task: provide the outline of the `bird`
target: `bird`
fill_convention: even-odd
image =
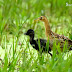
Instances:
[[[68,43],[67,47],[71,49],[68,50],[72,50],[72,40],[63,35],[61,35],[57,34],[52,31],[50,26],[49,23],[49,22],[46,16],[40,16],[40,17],[34,20],[34,23],[38,22],[36,21],[40,21],[44,22],[45,28],[45,33],[48,41],[49,38],[49,40],[51,45],[50,46],[52,47],[50,47],[52,50],[53,43],[55,40],[57,44],[60,43],[60,47],[63,52],[63,48],[66,40],[67,44]]]
[[[34,38],[35,34],[33,29],[28,29],[26,33],[24,33],[24,35],[28,35],[30,38],[30,40],[29,41],[33,48],[39,51],[40,51],[40,47],[41,48],[41,52],[48,52],[51,56],[53,55],[49,52],[51,51],[50,46],[48,50],[47,49],[46,44],[47,40],[43,39],[37,39],[35,40]],[[39,47],[39,43],[40,41],[40,45]]]

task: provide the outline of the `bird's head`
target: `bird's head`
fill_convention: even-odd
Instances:
[[[34,20],[34,22],[41,21],[45,22],[47,19],[45,16],[42,16]]]
[[[34,31],[31,29],[30,29],[25,33],[23,34],[26,35],[27,35],[31,37],[34,37]]]

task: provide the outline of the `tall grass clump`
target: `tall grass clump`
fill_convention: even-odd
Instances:
[[[24,72],[57,72],[72,72],[72,51],[67,51],[67,43],[65,42],[64,48],[62,53],[60,50],[60,44],[56,45],[55,41],[53,45],[53,50],[50,52],[54,55],[52,57],[47,53],[43,52],[38,52],[37,50],[33,49],[29,42],[29,37],[24,36],[24,32],[31,28],[32,29],[34,29],[35,33],[35,38],[42,38],[46,39],[45,33],[45,29],[44,24],[41,23],[43,22],[39,22],[36,24],[33,23],[34,19],[35,19],[41,16],[41,15],[45,15],[48,19],[52,30],[57,33],[59,34],[63,34],[72,40],[72,6],[66,6],[66,3],[71,4],[72,4],[72,2],[71,0],[67,1],[69,0],[52,0],[53,1],[49,0],[0,0],[0,72],[13,72],[17,71]],[[47,50],[49,47],[49,40],[47,43]],[[41,51],[42,48],[39,46],[40,50]],[[40,45],[40,41],[39,44]]]

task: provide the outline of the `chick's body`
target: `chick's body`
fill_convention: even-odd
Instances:
[[[48,52],[51,56],[53,55],[49,52],[51,51],[50,47],[48,51],[46,45],[47,40],[43,39],[38,39],[34,40],[34,31],[31,29],[30,29],[24,34],[30,36],[30,44],[31,44],[33,48],[41,52]],[[40,50],[41,50],[42,51],[40,51]]]

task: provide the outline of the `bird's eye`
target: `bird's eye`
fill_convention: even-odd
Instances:
[[[39,19],[42,20],[42,17]]]

